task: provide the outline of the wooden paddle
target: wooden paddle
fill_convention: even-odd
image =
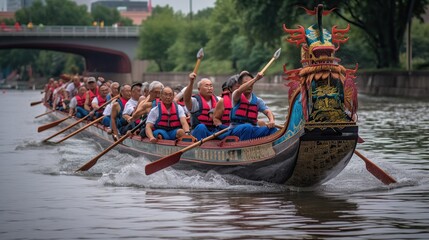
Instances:
[[[107,148],[95,157],[89,161],[84,165],[79,168],[74,172],[82,171],[86,171],[93,167],[97,162],[99,158],[100,158],[116,146],[121,143],[127,138],[129,137],[136,131],[145,123],[146,119],[142,119],[140,123],[136,125],[133,129],[129,131],[123,136],[114,143]]]
[[[83,121],[90,116],[88,115],[74,123],[67,127],[54,134],[47,138],[42,141],[45,142],[62,133],[75,126]],[[100,108],[104,108],[106,106],[111,102],[119,97],[120,96],[118,96],[111,99],[102,105],[101,104]]]
[[[148,164],[145,167],[145,171],[146,175],[149,175],[156,172],[173,165],[179,161],[183,153],[204,143],[215,138],[229,130],[230,129],[226,128],[222,130],[217,132],[212,135],[201,140],[182,149],[177,152],[170,155],[164,157]]]
[[[204,52],[202,47],[198,52],[197,55],[197,61],[193,71],[193,73],[197,74],[201,61],[204,56]]]
[[[43,116],[51,113],[55,111],[56,110],[51,110],[47,112],[46,112],[35,117],[35,119],[36,119]]]
[[[77,134],[81,132],[89,127],[102,120],[104,116],[102,116],[100,117],[81,128],[77,130],[76,131],[71,133],[62,139],[54,143],[56,143],[56,144],[60,143]]]
[[[62,122],[70,118],[70,116],[68,116],[64,118],[47,124],[43,125],[39,127],[38,128],[38,132],[41,132],[53,127],[54,127],[58,125]]]
[[[30,103],[30,106],[34,106],[39,104],[43,102],[42,100],[38,101],[35,101]]]
[[[360,153],[359,151],[355,150],[354,153],[358,156],[364,161],[366,165],[366,169],[374,176],[382,182],[387,185],[394,183],[397,183],[397,181],[383,170],[374,163]]]

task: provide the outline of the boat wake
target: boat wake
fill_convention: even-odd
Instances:
[[[128,154],[121,153],[114,149],[102,156],[92,168],[86,172],[75,173],[76,170],[103,150],[101,146],[88,139],[72,139],[63,145],[50,145],[31,140],[25,142],[17,147],[17,150],[32,149],[57,149],[58,154],[55,166],[45,166],[41,173],[51,175],[73,175],[87,177],[91,179],[98,179],[99,183],[106,186],[132,187],[148,189],[169,189],[212,190],[258,192],[316,191],[333,192],[347,192],[345,193],[368,191],[384,191],[392,189],[423,184],[428,181],[423,174],[411,169],[398,169],[381,156],[367,156],[398,181],[398,183],[386,186],[368,172],[365,168],[365,164],[357,156],[353,157],[345,169],[336,177],[323,185],[310,188],[293,188],[278,184],[243,179],[236,176],[219,174],[213,171],[206,173],[195,171],[179,171],[169,168],[149,176],[145,175],[144,167],[150,162],[143,156],[136,157]]]

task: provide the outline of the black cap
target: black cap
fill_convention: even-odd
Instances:
[[[222,86],[222,91],[226,90],[227,88],[228,90],[228,81],[227,81],[223,83]]]
[[[227,83],[227,87],[230,89],[232,89],[233,86],[238,83],[238,81],[239,75],[237,74],[230,76],[226,83]]]
[[[144,86],[142,85],[144,84],[137,82],[139,83],[136,83],[132,84],[131,89],[132,89],[137,86],[140,87]]]
[[[247,71],[243,71],[241,72],[240,73],[238,79],[239,82],[241,82],[243,77],[247,76],[251,76],[249,77],[254,78],[254,76],[250,73]]]

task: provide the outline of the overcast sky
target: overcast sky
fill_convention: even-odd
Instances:
[[[186,14],[189,13],[190,9],[190,2],[192,2],[192,12],[196,12],[205,8],[210,7],[214,7],[215,1],[217,0],[152,0],[152,6],[154,7],[157,5],[164,6],[168,4],[170,6],[176,11],[180,11]],[[89,3],[96,1],[94,0],[73,0],[79,4],[91,4]],[[133,1],[137,1],[139,0],[135,0]]]

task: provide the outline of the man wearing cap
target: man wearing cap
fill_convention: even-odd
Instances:
[[[210,79],[206,78],[201,79],[197,84],[198,89],[199,93],[193,96],[192,95],[193,86],[196,75],[194,72],[189,75],[189,83],[187,86],[183,96],[186,108],[190,111],[191,115],[191,121],[192,135],[199,140],[203,139],[211,135],[217,131],[216,127],[213,123],[213,111],[217,103],[217,97],[213,93],[213,85]]]
[[[86,93],[85,102],[83,108],[77,108],[77,112],[78,111],[80,115],[85,116],[89,114],[91,115],[91,119],[94,114],[94,111],[92,111],[92,102],[95,97],[100,94],[99,93],[98,86],[97,87],[96,81],[94,77],[90,77],[87,79],[86,86],[87,90]]]
[[[269,108],[265,105],[264,101],[253,93],[253,84],[264,76],[259,73],[255,78],[247,70],[240,73],[238,79],[238,83],[241,86],[232,93],[232,108],[230,116],[231,123],[229,133],[231,135],[238,136],[241,140],[245,140],[267,136],[276,132],[274,116]],[[261,127],[257,126],[258,118],[258,112],[264,113],[267,117],[269,121],[266,126]]]

